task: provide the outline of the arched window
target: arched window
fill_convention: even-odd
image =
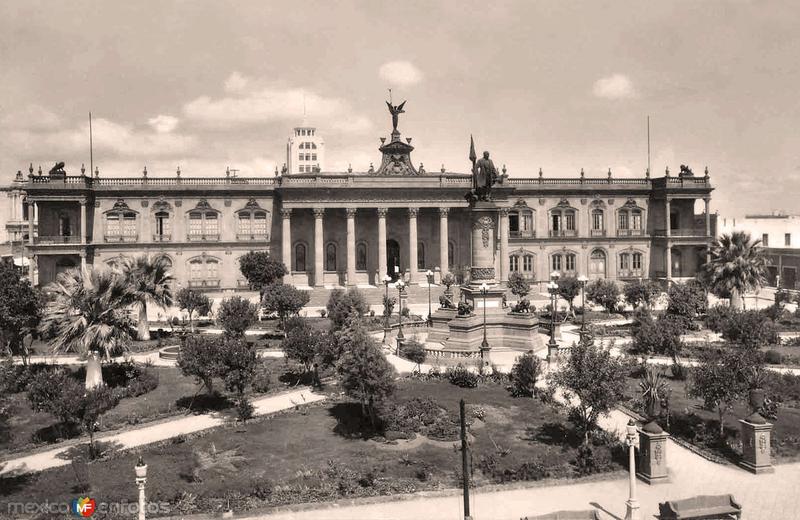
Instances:
[[[511,255],[509,258],[509,268],[511,272],[518,272],[519,270],[519,256],[515,255]]]
[[[618,277],[641,277],[644,275],[643,268],[643,256],[641,252],[637,251],[626,251],[619,254],[619,268]]]
[[[220,283],[219,275],[220,273],[220,262],[217,258],[211,257],[202,256],[189,259],[189,283],[190,287],[219,287]]]
[[[213,210],[205,200],[201,200],[198,204],[197,207],[189,212],[189,228],[188,239],[191,241],[215,241],[219,240],[219,215],[217,211]]]
[[[425,268],[425,247],[423,242],[419,242],[417,252],[417,269],[421,270]]]
[[[644,234],[644,225],[643,210],[639,208],[633,199],[629,199],[617,213],[617,234],[621,236],[640,236]]]
[[[596,208],[591,211],[591,236],[601,236],[605,235],[604,215],[604,211],[600,208]]]
[[[137,214],[129,210],[117,210],[107,212],[105,216],[106,221],[105,238],[106,242],[133,242],[138,239],[137,226]]]
[[[306,272],[306,246],[302,243],[297,243],[295,246],[295,271],[300,272]]]
[[[243,210],[238,212],[237,217],[237,239],[242,240],[252,240],[259,239],[264,240],[268,236],[267,227],[267,213],[263,210]]]
[[[576,210],[570,206],[566,199],[562,199],[556,207],[550,210],[550,237],[569,237],[576,236]]]
[[[337,271],[337,251],[335,243],[329,243],[326,247],[325,270],[330,271]]]
[[[155,226],[154,241],[169,241],[171,237],[171,233],[170,216],[168,212],[164,211],[159,211],[154,214],[155,220]]]
[[[513,210],[509,212],[508,222],[509,228],[509,236],[513,238],[531,238],[535,237],[535,220],[533,210],[525,208],[523,209]]]
[[[367,246],[364,242],[357,244],[356,251],[356,270],[361,271],[367,271]]]
[[[589,262],[589,278],[606,278],[606,253],[601,249],[594,249],[590,255]]]
[[[455,246],[453,242],[448,242],[448,265],[449,265],[451,270],[452,270],[455,263]]]
[[[574,275],[577,267],[577,257],[575,253],[568,252],[566,253],[556,253],[551,256],[551,267],[552,271],[556,271],[564,275]]]
[[[560,254],[554,254],[551,258],[551,267],[552,271],[561,272],[563,263],[562,262],[562,255]]]

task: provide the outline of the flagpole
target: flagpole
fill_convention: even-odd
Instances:
[[[89,113],[89,126],[90,148],[90,178],[94,174],[93,157],[93,148],[92,125],[92,116],[90,111]]]

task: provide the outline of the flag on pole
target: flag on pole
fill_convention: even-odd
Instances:
[[[477,156],[475,151],[475,147],[473,137],[471,134],[470,139],[471,140],[470,147],[469,157],[470,161],[474,164],[476,162]]]

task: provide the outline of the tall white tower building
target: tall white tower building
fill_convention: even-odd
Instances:
[[[314,173],[324,170],[325,165],[324,161],[325,155],[324,140],[318,135],[316,127],[304,126],[295,127],[291,136],[289,137],[287,145],[287,173],[292,174]]]

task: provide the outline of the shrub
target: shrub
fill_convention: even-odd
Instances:
[[[236,392],[241,400],[247,388],[251,383],[255,374],[256,368],[259,362],[255,349],[251,348],[244,339],[239,338],[224,340],[219,356],[218,375],[223,378],[226,389],[232,392]]]
[[[474,388],[478,386],[479,379],[479,375],[472,372],[459,363],[456,367],[449,367],[446,372],[446,376],[451,384],[464,388]]]
[[[574,314],[574,299],[580,294],[581,284],[575,276],[568,276],[560,279],[558,282],[558,295],[566,301],[568,302],[570,312]]]
[[[193,317],[196,312],[198,316],[207,315],[211,310],[213,301],[202,293],[194,291],[188,288],[183,288],[177,292],[176,300],[181,310],[186,310],[188,314],[188,318],[191,329],[194,330],[194,326]]]
[[[707,296],[701,284],[696,281],[692,280],[685,283],[675,283],[670,286],[668,292],[668,298],[667,313],[676,316],[681,316],[688,322],[695,320],[700,315],[705,313],[707,308]]]
[[[774,323],[760,312],[756,310],[734,312],[731,317],[723,322],[722,329],[722,334],[724,338],[733,343],[741,345],[749,349],[756,349],[767,344],[771,344],[778,343],[778,338]]]
[[[283,277],[288,273],[286,266],[278,260],[271,257],[270,254],[264,251],[250,251],[239,258],[240,270],[243,276],[247,279],[249,284],[254,290],[258,290],[263,294],[264,289],[273,283],[281,281]]]
[[[134,397],[142,395],[151,391],[158,387],[159,381],[158,375],[155,371],[149,370],[144,370],[135,378],[129,382],[125,389],[127,397]]]
[[[253,417],[255,409],[253,404],[249,400],[243,396],[238,399],[236,408],[237,416],[240,421],[245,422]]]
[[[248,300],[239,296],[234,296],[221,302],[217,315],[219,321],[226,333],[235,336],[243,336],[246,330],[258,321],[258,306],[252,303]]]
[[[532,353],[527,353],[517,359],[513,366],[510,374],[510,378],[512,390],[512,395],[517,396],[532,397],[535,392],[535,385],[541,373],[542,368],[540,359]]]
[[[342,329],[350,316],[360,317],[368,313],[369,307],[365,297],[362,292],[355,288],[351,288],[346,291],[340,289],[336,289],[332,291],[326,306],[329,318],[332,322],[334,329]]]
[[[688,376],[688,371],[686,367],[682,365],[677,363],[673,363],[670,367],[670,371],[672,375],[673,379],[681,381],[686,380]]]
[[[721,333],[728,320],[730,320],[737,312],[728,305],[716,305],[707,309],[706,320],[706,326],[714,332]]]
[[[262,360],[260,360],[256,367],[251,386],[254,392],[260,393],[264,393],[268,392],[272,384],[270,372],[267,364]]]
[[[410,310],[407,306],[402,308],[401,315],[406,318],[408,318],[410,315]]]
[[[578,476],[586,476],[609,471],[612,467],[612,461],[610,456],[607,452],[593,449],[591,446],[584,444],[578,448],[576,458],[573,462],[575,471]]]
[[[80,402],[83,398],[85,387],[76,378],[72,377],[63,369],[40,371],[32,377],[28,387],[27,396],[30,403],[35,411],[49,413],[55,417],[63,424],[75,424],[80,407]]]
[[[782,364],[783,360],[783,356],[780,352],[771,349],[766,351],[764,359],[766,363],[771,364]]]
[[[530,285],[528,281],[520,272],[514,271],[509,275],[507,285],[512,294],[521,299],[525,297],[530,291]]]
[[[278,282],[268,286],[263,289],[262,299],[261,303],[264,310],[268,313],[276,313],[280,321],[281,325],[284,329],[288,318],[297,314],[310,300],[310,295],[308,291],[303,291],[291,285]]]
[[[286,358],[300,363],[303,367],[306,373],[310,372],[318,353],[318,342],[321,336],[319,332],[314,331],[305,319],[301,317],[293,317],[286,324],[286,336],[281,343],[281,347],[285,354]]]
[[[658,282],[650,280],[635,280],[626,283],[623,289],[623,293],[626,300],[635,310],[641,304],[649,309],[661,293],[661,287]]]
[[[219,354],[221,350],[221,341],[217,338],[195,335],[187,337],[185,343],[179,351],[177,360],[177,364],[183,375],[195,378],[196,382],[206,388],[209,395],[213,392],[213,377],[219,373]]]
[[[612,313],[616,311],[619,305],[619,301],[621,294],[619,287],[614,281],[605,279],[597,279],[586,286],[586,298],[592,302],[603,307],[608,313]]]
[[[637,353],[666,355],[672,357],[676,362],[683,347],[681,336],[684,331],[683,324],[681,320],[669,315],[665,315],[656,320],[646,317],[641,318],[637,323],[633,336],[633,350]]]
[[[427,353],[423,345],[419,342],[412,340],[404,342],[400,350],[400,355],[410,361],[419,365],[425,362],[427,355]]]

